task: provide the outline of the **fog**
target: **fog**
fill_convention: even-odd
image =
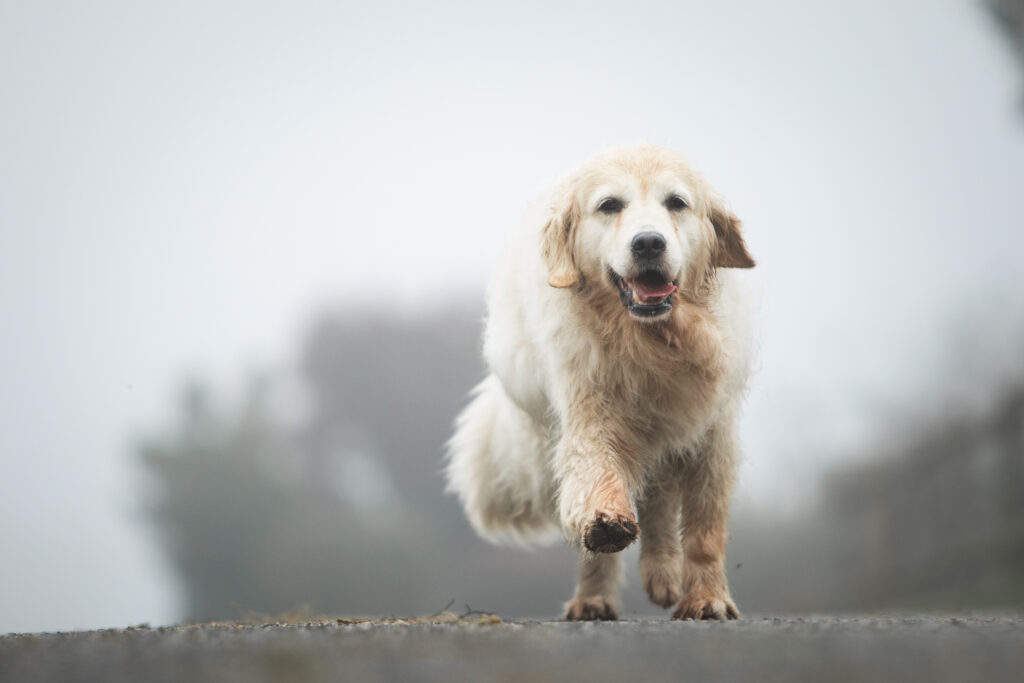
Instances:
[[[643,140],[683,150],[725,196],[744,223],[761,293],[759,361],[742,426],[746,455],[736,507],[796,514],[818,495],[823,473],[880,455],[876,445],[945,411],[983,411],[1004,384],[1024,374],[1024,234],[1020,204],[1024,162],[1020,75],[1009,47],[980,3],[918,0],[896,4],[873,0],[857,3],[782,2],[522,3],[498,8],[475,3],[246,3],[10,2],[0,5],[0,545],[0,632],[168,623],[188,616],[186,587],[145,515],[151,488],[137,454],[138,444],[176,419],[182,383],[197,376],[225,395],[242,395],[253,372],[276,377],[279,420],[299,428],[310,415],[301,370],[305,341],[325,315],[388,321],[430,320],[454,309],[470,324],[480,312],[486,280],[504,235],[538,184],[607,145]],[[365,459],[353,475],[389,490]],[[439,463],[439,445],[430,443],[421,457]]]

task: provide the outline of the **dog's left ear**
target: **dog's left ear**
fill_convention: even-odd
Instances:
[[[715,252],[714,263],[715,267],[740,268],[753,268],[756,263],[748,251],[741,233],[741,220],[716,198],[709,203],[708,217],[714,228],[717,241]]]
[[[576,285],[580,280],[581,275],[575,262],[574,247],[576,228],[580,218],[580,212],[577,202],[567,191],[559,203],[552,205],[550,218],[543,229],[543,250],[549,273],[549,285],[556,288],[566,288]]]

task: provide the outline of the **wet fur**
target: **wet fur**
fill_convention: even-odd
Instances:
[[[748,376],[752,341],[750,317],[736,269],[754,266],[740,233],[740,223],[706,182],[675,152],[645,146],[614,150],[594,158],[564,176],[532,207],[511,237],[489,289],[485,353],[491,370],[458,420],[449,447],[448,488],[459,496],[475,529],[487,539],[529,541],[562,534],[581,551],[578,589],[565,609],[569,619],[613,619],[618,612],[619,551],[640,535],[642,580],[652,601],[664,607],[677,606],[674,617],[734,619],[738,614],[729,593],[724,571],[728,502],[739,457],[734,424]],[[586,194],[610,177],[627,178],[641,188],[653,187],[666,176],[683,181],[693,196],[692,214],[671,224],[691,248],[669,315],[650,322],[638,321],[625,311],[597,256],[585,250]]]

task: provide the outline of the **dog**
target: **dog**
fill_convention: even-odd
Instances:
[[[750,299],[740,271],[755,266],[741,234],[741,223],[720,197],[680,154],[654,146],[633,146],[602,152],[561,177],[531,206],[509,238],[488,289],[484,352],[490,371],[457,419],[447,450],[448,490],[458,496],[474,529],[487,540],[530,542],[561,533],[581,554],[576,592],[565,607],[568,620],[614,620],[619,612],[620,551],[640,537],[640,574],[650,601],[664,608],[675,606],[673,619],[738,619],[725,574],[728,507],[738,462],[737,417],[750,372],[753,338]]]

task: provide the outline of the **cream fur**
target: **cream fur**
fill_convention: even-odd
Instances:
[[[489,287],[485,351],[491,374],[478,386],[449,443],[448,489],[458,495],[474,528],[489,540],[537,541],[560,531],[581,550],[581,579],[566,614],[573,619],[614,618],[618,607],[619,554],[640,528],[641,575],[652,602],[667,607],[679,602],[675,617],[734,618],[737,613],[728,591],[724,571],[728,502],[738,458],[735,421],[748,378],[752,345],[751,319],[738,267],[752,267],[735,217],[701,177],[678,154],[655,146],[615,149],[596,156],[562,177],[532,205],[511,235]],[[629,245],[635,233],[655,230],[667,237],[664,264],[679,285],[670,312],[653,320],[634,317],[622,304],[608,270],[624,276],[633,268]],[[613,216],[597,209],[605,196],[621,197],[625,208]],[[670,194],[684,199],[687,206],[682,212],[667,209]]]

